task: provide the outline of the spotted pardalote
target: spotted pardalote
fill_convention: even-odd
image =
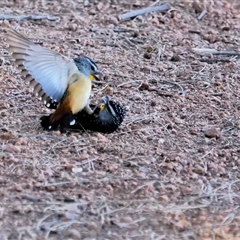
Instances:
[[[103,73],[99,71],[97,66],[89,57],[82,56],[72,59],[67,57],[34,43],[19,33],[12,29],[7,30],[7,43],[14,59],[19,69],[21,69],[25,80],[30,83],[30,87],[32,88],[34,93],[46,103],[46,106],[55,102],[57,106],[56,110],[49,116],[48,123],[45,121],[46,129],[53,130],[62,122],[66,125],[71,125],[75,124],[75,119],[73,115],[84,109],[88,114],[92,114],[93,112],[89,105],[89,101],[92,85],[92,81],[96,75],[102,75]]]
[[[120,126],[124,119],[126,115],[126,111],[124,107],[118,102],[113,100],[111,100],[109,96],[106,96],[102,98],[102,103],[98,105],[90,105],[91,108],[94,109],[94,114],[90,115],[84,110],[83,110],[75,115],[76,123],[73,127],[74,128],[82,128],[94,131],[105,133],[111,133],[118,129],[119,125]]]
[[[124,107],[117,101],[111,100],[109,96],[104,96],[101,102],[95,105],[91,103],[90,107],[94,114],[88,114],[86,110],[83,110],[74,115],[75,124],[69,127],[69,129],[80,130],[90,130],[105,133],[111,133],[117,130],[123,121],[126,115],[126,111]],[[43,128],[46,128],[50,116],[41,116],[41,124]],[[60,126],[60,130],[63,129],[65,130],[66,126],[65,122],[61,120]],[[69,121],[73,119],[68,119]]]

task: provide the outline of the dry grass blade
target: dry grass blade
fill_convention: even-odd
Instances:
[[[202,20],[202,19],[207,12],[205,9],[204,9],[198,17],[198,20]]]
[[[209,54],[216,55],[220,55],[235,56],[239,56],[240,54],[240,52],[236,51],[235,51],[219,50],[207,48],[193,48],[192,50],[197,53],[201,54],[202,55]]]
[[[172,7],[168,4],[162,4],[164,5],[156,6],[152,6],[144,8],[137,10],[131,11],[127,13],[123,14],[119,16],[119,19],[123,21],[126,20],[128,20],[137,16],[149,13],[158,11],[165,12],[170,10],[171,8]]]
[[[44,15],[15,15],[4,14],[0,14],[0,20],[14,20],[18,21],[25,20],[43,20],[45,19],[50,21],[54,21],[59,20],[59,17],[56,17]]]

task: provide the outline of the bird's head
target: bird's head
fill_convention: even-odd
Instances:
[[[89,58],[85,56],[81,56],[79,57],[74,59],[75,63],[78,68],[78,70],[87,76],[91,80],[92,80],[97,77],[96,76],[100,75],[100,76],[104,75],[98,68],[95,62]]]
[[[78,127],[80,123],[81,128],[88,129],[94,131],[105,133],[111,133],[118,129],[118,128],[121,124],[123,121],[126,114],[126,110],[125,109],[119,102],[112,100],[111,101],[109,96],[105,96],[100,100],[102,101],[95,105],[94,104],[90,104],[90,106],[93,110],[93,114],[89,115],[86,111],[82,111],[77,114],[76,116],[77,124]]]
[[[116,120],[120,124],[125,116],[126,115],[126,111],[125,110],[118,102],[114,101],[111,100],[109,96],[105,96],[102,98],[102,102],[99,106],[100,111],[99,112],[99,118],[107,120],[105,119],[108,119],[114,121]]]

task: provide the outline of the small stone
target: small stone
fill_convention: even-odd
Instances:
[[[89,0],[85,0],[84,3],[84,7],[86,7],[90,6]]]
[[[23,145],[27,145],[28,144],[28,140],[25,138],[21,137],[16,141],[15,145],[18,146]]]
[[[139,90],[148,90],[149,89],[149,85],[148,82],[142,82],[139,88]]]
[[[145,52],[143,56],[143,57],[147,59],[151,59],[152,56],[151,53],[147,52]]]
[[[199,1],[195,0],[192,4],[192,6],[194,9],[196,13],[200,13],[205,9],[204,5],[202,1]]]
[[[118,166],[115,164],[111,164],[108,169],[108,171],[112,173],[118,169]]]
[[[23,212],[23,210],[21,205],[16,205],[12,207],[12,212],[18,214],[24,213]]]
[[[153,67],[152,66],[151,71],[156,73],[159,72],[159,69],[155,67]]]
[[[163,144],[165,141],[165,139],[163,138],[159,138],[158,140],[158,144]]]
[[[194,172],[200,174],[204,174],[205,172],[204,168],[199,165],[198,165],[194,168]]]
[[[78,230],[74,229],[70,229],[68,232],[68,238],[77,239],[81,239],[81,234]]]
[[[78,161],[83,161],[89,159],[89,155],[87,154],[83,154],[85,153],[81,154],[78,158]]]
[[[148,53],[153,52],[153,47],[149,45],[146,47],[146,50]]]
[[[113,16],[110,16],[108,19],[109,23],[116,25],[118,25],[119,22],[117,18]]]
[[[1,103],[0,104],[0,109],[8,109],[10,107],[9,103],[5,102]]]
[[[193,135],[198,135],[198,133],[196,129],[192,128],[190,128],[189,131],[190,134]]]
[[[5,117],[10,115],[10,113],[6,111],[2,111],[1,114],[2,117]]]
[[[96,223],[92,221],[93,222],[89,222],[88,225],[90,230],[92,231],[99,232],[100,230],[99,226],[96,224],[98,223]]]
[[[122,221],[126,223],[132,223],[133,221],[133,219],[131,217],[127,216],[125,217],[123,217]]]
[[[106,176],[106,172],[104,171],[95,171],[96,174],[99,178],[104,177]]]
[[[77,137],[73,135],[72,135],[68,138],[72,141],[77,141]]]
[[[7,159],[9,162],[14,163],[18,163],[19,162],[19,158],[17,158],[13,155],[15,154],[9,154],[8,158]]]
[[[30,205],[26,205],[23,210],[24,210],[24,213],[29,213],[34,211],[34,208]]]
[[[97,132],[97,137],[99,142],[106,143],[108,142],[108,138],[103,135],[104,134],[98,133]]]
[[[217,131],[217,129],[213,127],[214,128],[209,128],[204,131],[205,136],[209,138],[220,138],[220,133],[218,129]]]
[[[230,27],[228,26],[223,26],[222,29],[222,31],[229,31],[230,29]]]
[[[152,100],[150,103],[151,108],[152,107],[155,107],[157,105],[156,101]]]
[[[190,225],[190,224],[187,220],[183,219],[184,220],[179,220],[181,221],[177,222],[176,226],[180,228],[180,229],[184,229]]]
[[[3,134],[0,136],[0,139],[5,140],[9,140],[15,138],[14,134],[13,134],[10,132]]]
[[[20,153],[21,151],[20,147],[16,146],[15,146],[12,144],[8,144],[5,146],[5,150],[8,152]]]
[[[68,164],[66,165],[65,166],[66,171],[67,170],[71,170],[71,172],[74,167],[74,165],[72,164]]]
[[[160,197],[159,195],[157,199],[162,202],[168,202],[169,200],[168,196],[166,195],[161,195]]]
[[[97,4],[97,8],[99,11],[102,10],[102,9],[104,5],[102,2],[100,2]]]
[[[173,62],[177,62],[181,61],[181,59],[179,55],[173,55],[171,59],[169,60]]]
[[[157,161],[155,157],[151,157],[150,159],[151,163],[155,163]]]
[[[75,173],[79,173],[83,171],[84,170],[80,167],[76,168],[72,168],[72,172]]]
[[[150,171],[148,169],[144,167],[140,167],[139,170],[140,171],[144,173],[148,173]]]
[[[182,124],[183,122],[183,120],[177,117],[175,117],[174,120],[175,123],[178,124]]]
[[[53,135],[56,136],[61,136],[61,132],[59,130],[57,131],[53,131]]]
[[[78,25],[75,23],[71,23],[70,25],[69,23],[68,29],[71,31],[76,31],[78,29]]]
[[[31,202],[36,202],[40,200],[36,197],[32,195],[27,195],[23,197],[25,199]]]
[[[184,195],[186,195],[190,193],[191,193],[192,189],[188,187],[182,187],[181,189],[181,193]]]
[[[171,163],[167,163],[165,167],[169,170],[173,170],[174,167],[172,163],[170,162]]]
[[[22,192],[23,190],[23,189],[20,185],[16,184],[13,186],[13,190],[17,191],[18,192]]]
[[[108,87],[104,90],[104,94],[107,95],[113,95],[114,91],[112,87]]]
[[[10,27],[11,25],[8,20],[3,20],[2,22],[2,26],[5,27]]]
[[[55,186],[46,186],[46,190],[50,192],[52,192],[56,190]]]

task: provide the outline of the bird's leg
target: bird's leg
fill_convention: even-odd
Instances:
[[[92,115],[98,107],[100,107],[103,103],[103,99],[101,98],[98,102],[93,108],[93,110],[90,106],[90,100],[88,100],[88,104],[85,106],[84,110],[90,115]]]
[[[92,115],[96,109],[97,108],[97,104],[93,109],[90,107],[90,99],[88,99],[88,103],[87,104],[84,108],[84,110],[85,110],[87,114]]]
[[[98,100],[98,102],[93,109],[93,111],[94,113],[97,108],[101,108],[101,106],[105,105],[105,103],[103,99],[104,98],[102,98]]]
[[[92,115],[93,114],[95,109],[93,111],[89,105],[89,102],[84,108],[84,110],[88,113],[86,114]]]

